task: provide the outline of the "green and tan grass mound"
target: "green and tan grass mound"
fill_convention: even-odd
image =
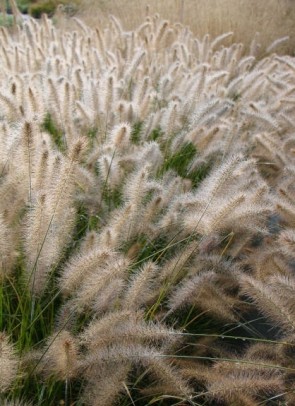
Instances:
[[[152,15],[147,17],[135,30],[126,32],[114,16],[105,28],[90,28],[76,18],[74,31],[59,30],[45,16],[40,22],[28,18],[11,33],[2,27],[0,33],[0,235],[1,271],[0,304],[0,370],[0,401],[6,405],[151,405],[280,405],[294,402],[295,279],[294,274],[295,241],[294,166],[295,59],[290,56],[277,56],[274,52],[279,41],[270,45],[264,59],[256,60],[256,43],[246,55],[242,44],[222,45],[231,35],[197,38],[186,28]]]

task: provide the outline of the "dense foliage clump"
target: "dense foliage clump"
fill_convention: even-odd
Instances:
[[[294,159],[295,58],[273,53],[280,41],[272,44],[263,59],[256,59],[257,43],[253,42],[250,55],[238,44],[222,45],[232,33],[212,39],[208,34],[199,40],[186,27],[155,17],[150,15],[133,31],[125,31],[114,16],[105,28],[92,28],[74,18],[75,29],[58,28],[44,15],[40,22],[28,17],[12,30],[0,29],[0,72],[0,281],[0,370],[0,401],[5,405],[148,405],[280,405],[294,402],[294,367],[295,290],[294,267],[295,249]]]

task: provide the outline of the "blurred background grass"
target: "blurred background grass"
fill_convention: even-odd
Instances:
[[[162,18],[188,25],[195,35],[202,37],[208,32],[213,38],[225,32],[233,31],[235,36],[231,39],[235,42],[242,42],[249,48],[256,32],[259,32],[259,41],[263,50],[275,40],[288,35],[290,39],[280,51],[295,55],[295,0],[16,0],[22,13],[27,13],[37,18],[41,17],[42,13],[46,13],[50,16],[54,15],[58,5],[62,4],[66,16],[76,15],[92,26],[103,23],[109,14],[119,17],[125,29],[130,30],[141,24],[147,13],[151,15],[159,13]],[[0,0],[0,4],[8,6],[9,0]]]
[[[62,5],[65,13],[69,14],[69,15],[77,13],[81,8],[83,1],[79,0],[16,0],[17,5],[22,14],[29,14],[36,18],[40,18],[43,13],[45,13],[51,17],[55,13],[58,6]],[[9,0],[0,0],[0,5],[2,13],[6,12],[11,15],[11,6]]]

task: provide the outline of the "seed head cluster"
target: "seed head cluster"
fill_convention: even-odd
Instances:
[[[188,405],[231,405],[294,404],[295,279],[294,274],[295,246],[295,118],[295,57],[275,54],[282,41],[278,40],[268,46],[262,58],[256,59],[255,37],[250,51],[240,43],[230,43],[231,32],[212,39],[209,34],[199,39],[185,26],[161,19],[158,15],[150,15],[135,29],[127,32],[113,15],[106,25],[91,27],[75,18],[69,30],[44,16],[38,21],[28,17],[10,29],[0,28],[0,307],[0,401],[7,405],[74,404],[94,406],[167,404]]]

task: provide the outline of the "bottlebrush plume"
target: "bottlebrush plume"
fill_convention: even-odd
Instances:
[[[68,331],[64,330],[65,331],[60,331],[54,334],[50,337],[48,339],[44,349],[44,355],[42,358],[42,362],[43,372],[46,376],[50,377],[54,377],[58,380],[66,380],[75,377],[77,373],[76,369],[78,364],[78,346],[77,342],[73,336]]]
[[[18,368],[19,364],[19,360],[16,354],[13,346],[10,342],[6,334],[2,332],[0,335],[0,365],[1,369],[0,384],[0,393],[7,391],[17,376]]]

